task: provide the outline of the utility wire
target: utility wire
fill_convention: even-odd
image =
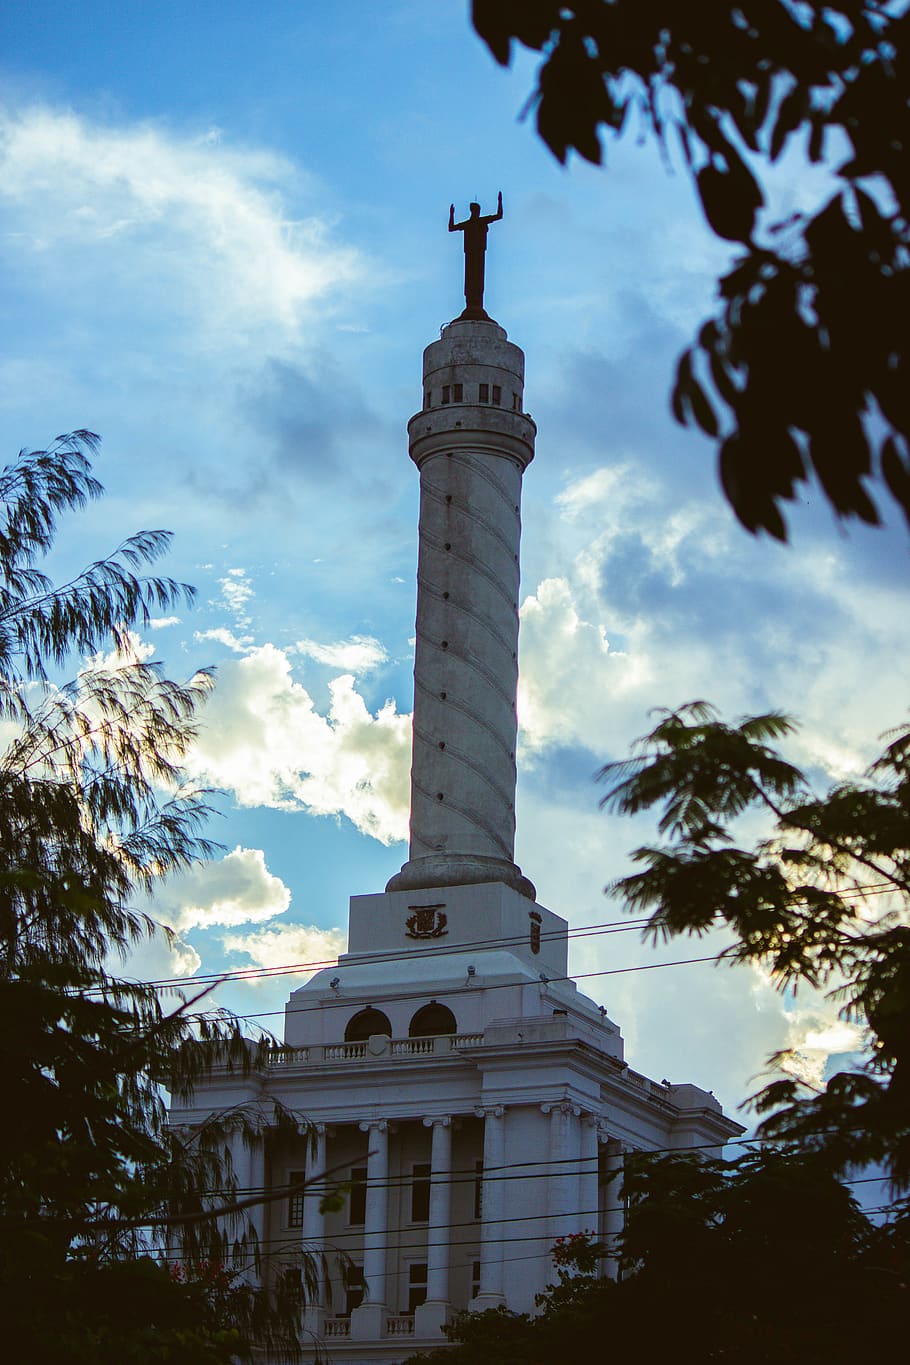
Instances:
[[[175,976],[134,983],[158,988],[263,979],[289,974],[300,974],[337,966],[337,957],[313,961],[234,969],[229,971]],[[527,944],[527,933],[514,937],[470,940],[466,943],[409,949],[405,953],[395,952],[369,954],[370,963],[390,963],[410,961],[425,956],[436,957],[461,953],[473,948],[494,947],[505,948]],[[544,930],[541,935],[541,942],[553,941],[568,937],[573,940],[615,932],[645,931],[651,922],[651,917],[636,917],[628,921],[608,921],[593,925],[569,927],[565,930]],[[895,888],[885,881],[842,894],[863,897],[895,892]],[[105,987],[93,987],[84,993],[100,992]]]
[[[543,986],[598,977],[635,973],[685,965],[720,961],[717,954],[694,958],[579,973],[573,975],[551,976],[542,973],[538,981],[528,980],[487,985],[464,986],[446,989],[446,997],[458,995],[475,993],[479,990],[496,990],[513,989],[517,986]],[[288,1017],[324,1008],[324,1002],[315,1002],[306,1006],[295,1006],[249,1013],[230,1014],[230,1018],[239,1021],[247,1021],[282,1015]],[[397,993],[391,998],[396,1002],[409,1000],[426,999],[430,988],[426,986],[420,991]],[[187,1017],[217,1019],[220,1015],[216,1012],[202,1012]],[[346,1004],[346,997],[340,995],[338,1004]],[[369,993],[365,990],[358,990],[358,996],[365,996]],[[293,1050],[296,1044],[285,1044]],[[375,998],[382,998],[378,991]],[[348,1003],[355,1004],[360,1003],[355,1000]]]
[[[241,968],[219,973],[197,974],[155,979],[141,984],[158,988],[189,984],[193,985],[262,978],[320,970],[338,965],[337,957],[309,962],[289,963],[272,966]],[[404,952],[396,951],[369,954],[370,963],[388,964],[409,961],[429,956],[434,958],[487,947],[504,948],[528,945],[528,932],[516,936],[474,939],[463,943],[411,949]],[[565,937],[574,939],[611,933],[636,931],[645,927],[648,922],[647,917],[637,917],[629,921],[610,921],[541,933],[541,942],[558,941]]]

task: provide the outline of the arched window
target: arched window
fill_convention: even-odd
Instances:
[[[390,1021],[383,1012],[373,1008],[367,1008],[354,1015],[349,1021],[345,1029],[344,1042],[366,1041],[371,1035],[383,1035],[391,1037],[392,1031]]]
[[[432,1002],[416,1012],[411,1021],[409,1028],[409,1037],[425,1037],[456,1033],[457,1027],[455,1017],[450,1009],[436,1002]]]

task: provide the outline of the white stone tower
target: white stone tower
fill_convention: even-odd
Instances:
[[[534,454],[535,424],[523,410],[524,355],[494,321],[457,319],[444,328],[440,339],[425,348],[423,366],[423,410],[410,419],[409,452],[420,472],[420,513],[409,860],[386,887],[390,891],[494,882],[505,883],[533,900],[536,891],[514,863],[520,512],[522,477]]]
[[[306,1328],[337,1365],[391,1365],[416,1350],[443,1344],[441,1327],[457,1309],[503,1306],[528,1313],[553,1274],[550,1250],[557,1237],[589,1230],[614,1251],[623,1216],[615,1174],[630,1151],[717,1147],[742,1132],[711,1094],[690,1083],[657,1083],[627,1067],[619,1026],[568,977],[568,923],[536,902],[534,888],[513,861],[521,478],[533,456],[536,426],[523,410],[524,356],[483,308],[483,254],[488,223],[472,204],[464,229],[466,308],[424,352],[422,409],[409,422],[410,453],[421,474],[417,626],[409,859],[381,893],[351,897],[347,953],[292,992],[286,1008],[285,1046],[254,1076],[214,1075],[171,1120],[192,1128],[215,1111],[241,1105],[261,1124],[261,1142],[234,1155],[243,1186],[272,1196],[251,1215],[264,1252],[261,1274],[276,1277],[293,1267],[294,1246],[327,1255]],[[315,1126],[316,1144],[276,1137],[270,1121],[276,1099]],[[323,1211],[317,1177],[328,1169],[349,1183],[344,1209]],[[604,1261],[604,1275],[615,1273],[615,1256]]]

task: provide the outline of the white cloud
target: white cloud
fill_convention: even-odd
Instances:
[[[194,632],[194,638],[200,641],[210,640],[221,644],[239,654],[248,653],[254,644],[254,637],[250,635],[239,636],[225,627],[216,627],[204,631]]]
[[[354,635],[348,640],[325,644],[309,639],[298,640],[295,647],[298,652],[318,662],[356,675],[374,670],[388,659],[387,651],[380,641],[370,636]]]
[[[411,721],[409,716],[399,714],[392,700],[372,714],[348,674],[329,683],[330,701],[327,715],[320,715],[308,691],[293,679],[288,654],[269,643],[221,666],[214,691],[203,715],[203,725],[189,762],[190,769],[209,782],[232,791],[240,805],[306,809],[317,815],[345,815],[361,831],[387,844],[407,837]]]
[[[248,625],[250,621],[246,611],[248,604],[254,595],[252,584],[244,569],[240,568],[231,568],[219,581],[223,605],[236,617],[240,625]]]
[[[201,967],[201,958],[195,948],[177,937],[169,940],[162,932],[152,938],[141,942],[131,947],[125,960],[112,955],[105,965],[112,975],[143,981],[159,981],[192,976]]]
[[[193,927],[228,926],[268,920],[286,911],[291,900],[289,888],[279,878],[268,871],[262,850],[238,847],[221,859],[198,864],[168,880],[155,897],[152,914],[162,922],[181,932]]]
[[[259,967],[269,968],[310,963],[308,970],[315,970],[315,964],[331,965],[346,948],[346,933],[339,928],[326,929],[296,924],[283,924],[278,926],[256,930],[245,934],[231,934],[224,936],[222,943],[227,952],[243,954]]]
[[[521,742],[526,756],[555,744],[596,744],[610,710],[604,703],[609,698],[614,711],[619,698],[638,691],[652,677],[647,653],[611,649],[603,625],[583,619],[568,579],[545,579],[521,606],[521,668],[518,697]]]
[[[141,293],[168,295],[205,329],[210,344],[221,347],[249,328],[276,328],[293,335],[319,300],[362,277],[362,266],[356,252],[335,242],[327,220],[313,215],[291,221],[282,196],[290,189],[315,198],[315,191],[288,162],[272,153],[232,146],[213,130],[196,136],[182,135],[152,121],[112,127],[68,111],[35,105],[17,114],[0,110],[0,202],[5,202],[8,219],[6,241],[24,261],[41,257],[43,272],[56,267],[73,280],[129,278],[132,303]]]
[[[165,617],[151,618],[148,623],[149,629],[162,629],[167,628],[181,624],[181,618],[174,615]]]

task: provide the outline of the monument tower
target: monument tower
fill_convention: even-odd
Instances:
[[[534,887],[513,861],[521,480],[534,454],[536,426],[524,410],[524,356],[483,306],[488,226],[503,217],[501,195],[496,213],[483,218],[476,203],[460,224],[450,209],[449,230],[465,234],[465,308],[424,351],[421,409],[409,420],[409,451],[421,477],[409,858],[382,893],[351,897],[347,952],[292,993],[286,1007],[285,1042],[254,1075],[215,1074],[171,1120],[192,1129],[213,1112],[240,1106],[258,1119],[260,1141],[236,1147],[235,1166],[244,1189],[271,1195],[250,1216],[265,1256],[247,1272],[277,1277],[293,1266],[294,1247],[326,1255],[306,1327],[340,1365],[389,1365],[415,1350],[444,1344],[440,1328],[457,1309],[495,1307],[534,1312],[536,1296],[554,1276],[550,1250],[556,1238],[589,1229],[613,1248],[623,1215],[616,1174],[627,1151],[717,1146],[742,1132],[709,1093],[690,1083],[657,1083],[627,1067],[619,1026],[568,977],[568,922],[536,902]],[[315,1143],[276,1136],[275,1100],[308,1121]],[[328,1170],[349,1184],[343,1210],[322,1209],[317,1177]]]
[[[500,881],[533,900],[536,891],[514,862],[516,768],[520,509],[523,472],[533,458],[536,424],[523,410],[524,354],[485,312],[483,262],[488,224],[502,217],[501,193],[497,214],[482,219],[478,204],[471,204],[471,217],[458,225],[450,208],[449,229],[464,231],[466,308],[423,353],[423,408],[408,422],[409,452],[421,475],[409,859],[388,885],[389,892]]]

